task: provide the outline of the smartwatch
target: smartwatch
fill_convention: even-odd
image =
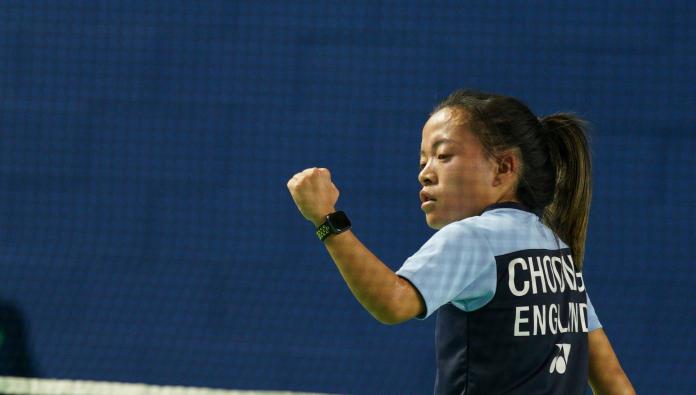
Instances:
[[[328,237],[333,234],[338,234],[343,232],[351,228],[351,223],[346,214],[342,211],[338,211],[327,215],[324,223],[317,227],[316,232],[317,237],[322,241],[323,241]]]

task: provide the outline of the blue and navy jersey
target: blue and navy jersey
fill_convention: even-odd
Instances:
[[[422,320],[438,310],[436,335],[437,367],[435,394],[584,394],[588,376],[587,332],[599,328],[600,324],[588,299],[582,273],[575,269],[570,249],[533,213],[515,202],[490,206],[480,215],[449,224],[438,231],[412,256],[408,258],[397,274],[409,280],[419,291],[425,302],[426,310]]]

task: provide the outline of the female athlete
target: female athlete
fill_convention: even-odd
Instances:
[[[557,114],[538,119],[523,103],[511,97],[470,91],[456,91],[436,107],[423,128],[420,152],[420,197],[427,224],[438,231],[394,273],[365,247],[351,231],[346,214],[335,209],[339,193],[326,168],[311,168],[294,175],[286,185],[301,214],[315,225],[318,233],[356,299],[380,322],[394,325],[414,318],[423,319],[437,311],[436,348],[437,369],[435,394],[584,394],[588,381],[596,394],[635,394],[601,326],[587,295],[581,272],[591,196],[591,165],[583,121],[571,114]]]

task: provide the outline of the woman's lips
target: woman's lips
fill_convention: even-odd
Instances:
[[[433,201],[436,200],[430,194],[425,192],[426,191],[421,190],[419,194],[420,199],[422,203],[429,201]]]
[[[424,201],[421,205],[421,209],[426,210],[424,209],[430,208],[435,204],[435,200],[426,200],[428,201]]]
[[[424,190],[420,190],[419,196],[421,201],[421,209],[424,210],[431,208],[436,200],[429,193]]]

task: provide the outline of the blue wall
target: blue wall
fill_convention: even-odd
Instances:
[[[688,1],[546,2],[446,2],[434,6],[415,1],[301,2],[274,1],[200,2],[162,1],[0,2],[0,300],[20,314],[35,375],[53,377],[238,388],[281,389],[366,394],[429,393],[434,379],[433,319],[390,327],[378,325],[353,299],[323,248],[292,202],[284,184],[296,171],[313,166],[329,167],[342,194],[338,206],[350,214],[356,234],[391,267],[397,269],[430,235],[419,209],[417,175],[420,129],[433,105],[456,87],[471,87],[520,97],[539,115],[572,109],[593,122],[594,192],[585,273],[592,300],[622,363],[640,393],[687,393],[696,386],[694,274],[691,257],[696,219],[696,3]]]

